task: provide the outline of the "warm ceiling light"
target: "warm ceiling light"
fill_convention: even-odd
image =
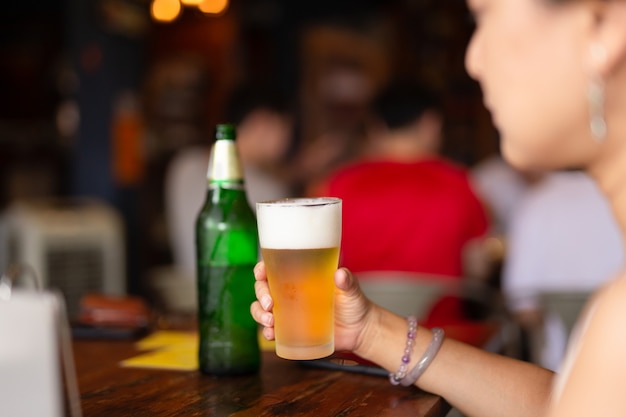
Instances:
[[[188,6],[196,6],[200,5],[203,1],[204,0],[180,0],[181,3]]]
[[[212,14],[219,15],[224,13],[228,7],[229,3],[229,0],[203,0],[198,6],[199,10],[206,14]]]
[[[179,0],[152,0],[151,9],[151,15],[156,21],[163,22],[171,22],[179,16],[181,10],[181,6]]]

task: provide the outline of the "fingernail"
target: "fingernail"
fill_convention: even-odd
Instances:
[[[263,324],[266,326],[272,326],[273,324],[273,315],[269,314],[270,313],[265,313],[262,318]]]
[[[265,295],[260,299],[262,307],[266,310],[270,307],[271,303],[272,302],[270,297],[267,295]]]

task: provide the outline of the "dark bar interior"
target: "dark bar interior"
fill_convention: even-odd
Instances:
[[[478,86],[465,72],[462,59],[473,25],[463,1],[406,0],[382,1],[342,1],[232,0],[221,14],[205,14],[195,7],[183,5],[177,17],[169,22],[156,22],[148,0],[37,0],[6,3],[0,13],[0,208],[5,211],[14,201],[39,198],[96,199],[112,207],[122,219],[126,292],[144,296],[151,269],[171,262],[171,250],[165,223],[163,190],[167,165],[177,151],[190,146],[209,143],[213,126],[224,119],[227,97],[241,83],[265,86],[287,96],[295,109],[296,119],[292,146],[294,150],[331,128],[349,131],[360,124],[369,96],[393,79],[415,79],[437,91],[443,100],[446,123],[442,153],[468,168],[497,151],[496,134],[482,105]],[[344,99],[333,85],[334,76],[345,70],[359,82],[356,93],[348,90]],[[0,256],[2,267],[9,261]]]

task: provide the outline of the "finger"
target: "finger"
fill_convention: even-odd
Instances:
[[[254,285],[255,287],[255,292],[257,300],[259,300],[260,304],[264,310],[269,311],[273,308],[273,300],[271,296],[269,291],[269,287],[266,281],[256,281]]]
[[[270,341],[275,339],[275,335],[274,328],[272,327],[265,327],[262,332],[265,339]]]
[[[255,265],[254,270],[254,275],[256,280],[259,281],[267,281],[267,277],[266,272],[265,265],[263,261],[260,261]]]
[[[256,264],[254,268],[255,284],[255,291],[256,297],[260,302],[262,306],[266,311],[270,311],[273,306],[273,301],[271,297],[267,280],[265,265],[263,261],[261,261]]]
[[[261,305],[259,301],[256,301],[251,304],[250,308],[250,312],[252,316],[255,321],[263,326],[268,327],[273,327],[274,323],[274,318],[272,313],[265,310]]]

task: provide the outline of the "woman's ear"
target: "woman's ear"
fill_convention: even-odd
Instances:
[[[593,32],[591,36],[590,58],[591,70],[605,78],[610,77],[612,73],[621,67],[626,64],[626,1],[598,1],[594,3],[595,23]]]

